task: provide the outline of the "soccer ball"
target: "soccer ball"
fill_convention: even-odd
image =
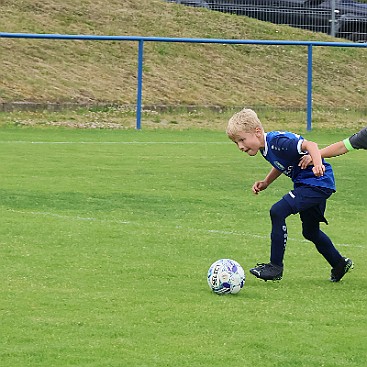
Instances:
[[[243,269],[239,263],[233,260],[229,259],[220,259],[213,263],[209,268],[207,278],[208,284],[212,291],[217,294],[235,294],[239,292],[243,287],[245,282],[245,274]]]

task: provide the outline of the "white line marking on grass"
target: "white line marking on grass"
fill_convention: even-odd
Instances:
[[[250,236],[254,238],[267,239],[270,237],[268,236],[260,235],[244,233],[242,232],[231,231],[215,230],[203,230],[206,232],[211,233],[215,233],[227,235],[245,236]]]
[[[200,144],[200,145],[207,144],[215,144],[213,145],[220,144],[218,145],[225,144],[230,145],[230,141],[168,141],[110,141],[0,141],[0,144],[42,144],[59,145],[66,144],[64,145],[73,144],[84,144],[86,145],[91,144],[102,145],[106,144],[107,145],[111,144],[111,145],[115,144],[124,145],[157,145],[161,144],[168,145],[183,145],[187,144],[191,145]],[[326,144],[317,144],[323,147],[328,145]]]
[[[133,224],[133,222],[120,220],[108,220],[100,219],[92,217],[70,216],[57,214],[56,213],[46,212],[44,212],[24,211],[9,209],[7,210],[15,213],[26,214],[44,216],[56,218],[65,219],[84,221],[91,221],[105,223],[129,224]]]
[[[8,209],[10,212],[23,214],[44,216],[56,218],[74,220],[83,221],[87,221],[103,223],[122,224],[127,224],[140,225],[140,223],[136,222],[121,220],[106,220],[93,217],[70,216],[66,215],[62,215],[54,213],[48,212],[22,211],[20,210]],[[250,237],[263,240],[269,240],[269,235],[260,235],[252,233],[234,231],[230,231],[210,229],[205,229],[189,228],[181,226],[176,226],[176,229],[181,229],[185,231],[196,232],[210,233],[214,234],[246,237]],[[353,244],[347,244],[334,244],[338,247],[348,247],[363,248],[364,246]],[[305,239],[301,239],[301,240],[289,237],[288,240],[296,242],[308,243],[311,242]],[[156,224],[154,224],[153,227],[158,228]]]
[[[200,231],[208,233],[213,233],[223,235],[232,235],[237,236],[250,237],[265,240],[269,240],[270,236],[271,235],[259,235],[251,233],[239,232],[235,231],[213,230],[204,230],[188,228],[177,227],[184,229],[188,231]],[[352,244],[334,244],[338,247],[348,247],[363,248],[364,246]],[[288,240],[298,242],[306,243],[310,243],[311,242],[305,239],[299,239],[288,237]]]
[[[0,144],[56,144],[54,145],[61,144],[59,145],[66,144],[97,144],[101,145],[106,144],[137,145],[161,144],[167,144],[171,145],[182,144],[201,144],[199,145],[206,144],[226,144],[230,145],[230,142],[223,142],[209,141],[205,142],[201,141],[161,141],[163,142],[155,141],[108,141],[49,141],[51,142],[43,141],[0,141]]]

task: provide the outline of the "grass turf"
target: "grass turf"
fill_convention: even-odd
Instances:
[[[5,366],[216,366],[228,364],[245,367],[258,364],[283,367],[304,366],[363,366],[367,364],[365,349],[366,328],[366,270],[364,265],[366,230],[365,174],[367,166],[365,152],[359,151],[332,160],[337,181],[338,192],[329,200],[327,214],[331,225],[323,227],[343,254],[355,260],[356,269],[341,282],[334,284],[328,281],[330,268],[310,244],[302,239],[298,217],[292,216],[288,221],[289,237],[284,278],[281,282],[262,282],[249,275],[248,269],[259,261],[267,261],[269,254],[269,207],[291,188],[291,182],[283,176],[259,196],[252,195],[250,189],[253,182],[264,177],[270,167],[261,157],[244,157],[221,132],[190,129],[185,131],[77,130],[54,128],[5,127],[0,132],[1,172],[0,259],[2,279],[0,288],[1,332],[0,365]],[[206,273],[211,262],[223,257],[235,258],[245,269],[247,277],[244,289],[237,296],[218,296],[211,293],[206,283]],[[317,130],[305,136],[323,145],[348,136],[350,131]]]

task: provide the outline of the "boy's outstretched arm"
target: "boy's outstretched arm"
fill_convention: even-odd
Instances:
[[[253,186],[252,185],[252,190],[254,194],[258,194],[259,192],[264,190],[275,180],[282,174],[282,172],[273,167],[265,178],[264,180],[255,182]]]
[[[348,152],[348,150],[343,140],[338,142],[334,143],[320,150],[320,154],[322,158],[330,158],[342,155]],[[313,164],[313,161],[311,156],[309,155],[305,155],[305,156],[301,158],[299,165],[302,169],[306,169],[308,165]]]
[[[367,127],[364,127],[358,132],[354,134],[348,138],[343,140],[344,141],[339,141],[328,146],[320,150],[321,158],[329,158],[337,156],[342,155],[352,150],[357,149],[367,149]],[[304,170],[308,165],[312,164],[312,160],[310,156],[306,155],[300,159],[299,166]]]
[[[318,146],[315,142],[304,140],[301,147],[302,151],[308,151],[308,152],[312,159],[314,167],[312,168],[313,174],[317,177],[323,176],[325,171],[325,167],[322,162],[321,154],[319,150]]]

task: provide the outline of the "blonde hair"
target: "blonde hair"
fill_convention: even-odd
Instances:
[[[232,138],[240,132],[253,132],[257,127],[263,129],[263,127],[256,113],[252,109],[248,109],[244,108],[244,109],[237,113],[232,116],[229,121],[227,127],[226,132],[229,138]]]

